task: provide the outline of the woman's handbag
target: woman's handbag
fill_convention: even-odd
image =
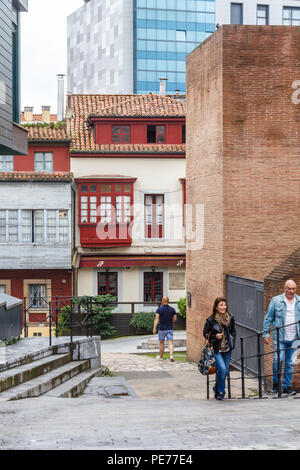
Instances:
[[[213,349],[210,344],[208,339],[208,341],[203,350],[200,359],[198,363],[198,367],[199,371],[202,375],[210,375],[215,373],[216,371],[216,363],[215,358],[213,353]]]

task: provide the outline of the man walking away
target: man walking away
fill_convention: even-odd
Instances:
[[[297,356],[298,339],[300,338],[300,329],[299,325],[300,319],[300,297],[296,295],[296,283],[292,280],[287,280],[284,286],[284,294],[272,298],[265,316],[263,328],[263,335],[265,344],[269,344],[269,339],[271,324],[273,325],[273,342],[274,348],[273,371],[273,384],[272,393],[277,394],[279,391],[278,377],[281,372],[283,360],[285,360],[285,364],[282,388],[282,393],[289,395],[295,395],[296,393],[291,387],[292,379],[294,370],[294,366]],[[280,362],[278,371],[278,348],[276,327],[279,327],[279,336]]]
[[[153,329],[153,333],[156,334],[158,322],[159,322],[159,329],[158,333],[159,345],[159,349],[160,355],[156,357],[163,361],[164,349],[164,342],[166,337],[168,342],[170,355],[170,361],[174,363],[174,359],[173,328],[173,324],[177,319],[177,315],[175,309],[169,305],[169,297],[162,297],[162,305],[157,309],[155,317]]]

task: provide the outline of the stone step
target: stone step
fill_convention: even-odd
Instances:
[[[91,379],[98,376],[102,374],[102,369],[100,368],[98,369],[89,369],[68,380],[61,385],[51,390],[43,395],[43,397],[71,398],[77,397],[79,395],[83,392]]]
[[[148,341],[141,344],[142,345],[137,346],[137,349],[155,349],[159,348],[159,341],[157,340],[148,340]],[[185,347],[186,345],[186,339],[174,339],[173,342],[174,348],[181,347]],[[165,343],[165,346],[168,346],[168,343],[165,339],[164,345]]]
[[[0,373],[0,392],[4,391],[17,386],[53,370],[70,362],[71,359],[69,354],[57,354],[59,355],[50,356],[31,362],[27,364],[4,371]]]
[[[43,375],[0,393],[0,399],[6,399],[7,401],[20,399],[37,397],[47,392],[89,368],[89,360],[83,361],[73,361]]]
[[[101,377],[93,378],[87,386],[83,393],[79,398],[87,397],[91,397],[101,399],[119,398],[120,399],[138,399],[138,396],[132,387],[128,383],[125,378],[121,376],[115,377],[106,377]]]

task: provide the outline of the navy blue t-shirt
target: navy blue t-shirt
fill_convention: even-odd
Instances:
[[[163,331],[166,330],[173,330],[173,316],[177,314],[174,308],[169,306],[170,305],[161,305],[156,311],[157,314],[159,314],[159,330]]]

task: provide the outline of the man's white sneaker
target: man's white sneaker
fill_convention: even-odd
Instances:
[[[163,357],[157,356],[156,357],[157,359],[162,361],[163,359]]]

